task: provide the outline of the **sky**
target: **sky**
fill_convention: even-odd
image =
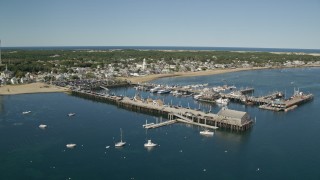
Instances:
[[[280,48],[320,49],[320,0],[0,0],[0,37],[3,47],[30,46],[179,46],[212,47],[243,47]]]

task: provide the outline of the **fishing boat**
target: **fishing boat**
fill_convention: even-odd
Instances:
[[[154,147],[158,145],[154,143],[150,140],[148,140],[147,143],[144,144],[144,147]]]
[[[127,142],[123,142],[122,137],[122,130],[120,127],[120,137],[121,139],[119,143],[118,141],[115,145],[115,147],[121,147],[125,145],[126,143]]]
[[[67,144],[66,147],[70,149],[77,147],[76,146],[76,144],[70,143],[72,144]]]
[[[214,132],[210,131],[206,129],[207,130],[200,131],[200,134],[203,135],[211,135],[209,136],[214,135]]]
[[[159,89],[160,91],[161,87],[156,87],[149,90],[151,91],[149,92],[153,93],[157,93]]]
[[[229,99],[226,99],[220,98],[215,101],[217,104],[226,105],[229,103]]]
[[[156,92],[159,94],[166,94],[170,93],[170,90],[168,89],[161,89]]]

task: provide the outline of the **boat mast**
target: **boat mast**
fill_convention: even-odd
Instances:
[[[122,141],[122,128],[120,128],[121,135],[120,133],[121,137],[121,143]]]

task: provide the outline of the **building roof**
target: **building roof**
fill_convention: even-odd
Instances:
[[[241,119],[248,113],[241,111],[231,110],[226,108],[222,108],[218,113],[218,115],[232,118]]]

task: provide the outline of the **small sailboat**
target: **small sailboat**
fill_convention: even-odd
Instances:
[[[158,145],[154,143],[149,139],[147,142],[147,143],[144,144],[144,147],[154,147]]]
[[[126,143],[127,142],[123,142],[122,137],[122,130],[120,127],[120,135],[121,139],[119,143],[118,141],[115,145],[115,147],[121,147],[125,145]]]
[[[207,135],[211,136],[214,135],[214,132],[210,131],[206,129],[207,130],[200,131],[200,134],[203,135]]]
[[[72,144],[67,144],[66,147],[70,149],[77,147],[76,146],[76,144],[70,143]]]

